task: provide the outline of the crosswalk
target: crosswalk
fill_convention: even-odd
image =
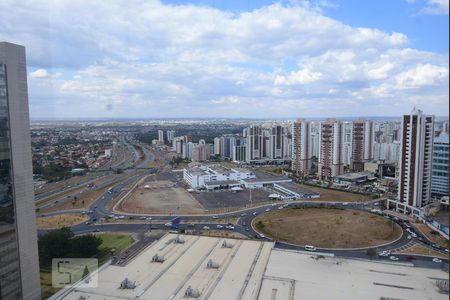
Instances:
[[[400,253],[405,250],[406,250],[411,247],[417,244],[415,241],[412,240],[410,241],[406,244],[405,244],[400,247],[389,250],[392,252],[390,253]]]

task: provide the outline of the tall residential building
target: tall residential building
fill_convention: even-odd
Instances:
[[[434,125],[434,116],[429,115],[425,115],[420,111],[415,110],[409,115],[404,115],[402,119],[402,140],[400,164],[398,196],[400,203],[419,208],[425,205],[430,201],[431,193],[431,180],[433,141]]]
[[[374,143],[373,148],[373,160],[377,161],[381,160],[389,162],[393,162],[398,163],[400,158],[401,142],[397,141],[395,141],[391,143]]]
[[[442,132],[445,133],[449,134],[447,133],[449,133],[449,123],[450,122],[447,121],[443,122],[442,128]]]
[[[350,166],[351,164],[352,150],[352,138],[353,126],[353,122],[344,122],[342,126],[343,126],[343,164],[346,166]]]
[[[164,134],[163,130],[158,130],[158,141],[160,144],[164,144]]]
[[[263,153],[264,143],[264,139],[263,130],[261,126],[257,125],[253,125],[248,128],[246,134],[247,145],[246,146],[246,160],[249,164],[254,161],[262,160],[264,157]]]
[[[35,209],[33,185],[30,132],[25,50],[23,46],[0,42],[0,170],[1,174],[0,179],[0,299],[40,299],[40,282]]]
[[[351,169],[356,172],[364,171],[364,163],[369,162],[374,158],[372,153],[374,136],[373,123],[362,119],[353,122],[352,135],[352,144]]]
[[[220,156],[221,144],[221,138],[219,137],[215,137],[214,140],[214,155]]]
[[[431,193],[436,196],[444,196],[449,194],[449,135],[446,133],[441,133],[438,137],[434,138],[433,151],[432,173],[431,182]]]
[[[198,144],[193,147],[192,156],[192,160],[198,162],[209,160],[210,156],[210,148],[209,144]]]
[[[182,156],[183,158],[192,159],[193,157],[193,150],[194,148],[197,144],[190,142],[183,144],[183,151]]]
[[[288,147],[287,128],[283,127],[279,125],[273,125],[269,130],[269,141],[268,154],[268,158],[272,160],[283,160],[287,157],[288,153]]]
[[[173,130],[167,130],[166,132],[167,140],[168,142],[172,142],[172,141],[175,137],[175,131]]]
[[[311,150],[312,156],[317,158],[319,157],[320,147],[320,143],[319,138],[320,136],[319,131],[320,123],[315,122],[311,122],[310,124],[311,134]]]
[[[318,177],[325,180],[330,180],[334,177],[343,173],[343,166],[342,143],[343,139],[342,126],[341,122],[332,119],[320,123],[319,130],[319,134],[320,148],[318,162]]]
[[[310,123],[306,121],[296,120],[292,125],[292,157],[291,168],[296,174],[300,174],[304,175],[309,173],[311,169],[311,159],[312,153],[311,148]]]
[[[232,159],[233,149],[235,147],[236,143],[236,139],[234,135],[228,134],[227,135],[223,135],[220,139],[220,156],[224,159]]]
[[[185,143],[184,137],[175,137],[172,141],[173,150],[179,155],[182,155],[183,153],[183,146]]]
[[[246,146],[240,145],[242,146],[235,146],[233,150],[233,161],[238,162],[242,162],[246,161]]]

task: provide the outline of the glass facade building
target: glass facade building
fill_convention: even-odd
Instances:
[[[431,191],[433,195],[438,197],[448,195],[449,191],[449,136],[445,133],[440,133],[442,134],[434,139],[433,150],[432,174],[431,183]]]
[[[17,242],[15,226],[15,213],[14,209],[11,172],[11,160],[9,130],[9,117],[7,96],[6,71],[6,64],[0,64],[0,299],[16,299],[21,298],[20,273],[18,246]]]
[[[33,186],[29,119],[25,51],[25,47],[3,42],[0,42],[0,300],[19,299],[40,299],[40,289],[36,223]]]

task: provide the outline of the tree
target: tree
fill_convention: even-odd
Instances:
[[[77,236],[72,238],[71,241],[71,253],[72,257],[91,257],[97,254],[99,251],[98,247],[99,247],[101,243],[101,239],[93,235],[89,234],[87,235]]]
[[[55,258],[59,258],[68,257],[67,255],[71,252],[71,245],[70,240],[74,235],[72,231],[68,228],[65,227],[60,229],[52,230],[43,235],[39,237],[38,241],[39,251],[39,258],[42,265],[48,265],[51,263],[51,259]]]
[[[370,257],[371,261],[376,255],[377,254],[376,249],[372,248],[368,249],[367,248],[366,254]]]

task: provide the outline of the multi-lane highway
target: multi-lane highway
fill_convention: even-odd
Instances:
[[[41,215],[71,214],[77,212],[89,214],[89,220],[85,223],[72,226],[72,230],[77,234],[102,231],[115,232],[120,231],[141,233],[151,230],[171,230],[175,229],[164,225],[176,216],[170,215],[131,214],[114,212],[107,208],[108,204],[116,198],[125,187],[136,183],[143,178],[151,174],[152,170],[147,170],[146,166],[157,157],[164,162],[164,154],[159,152],[142,147],[145,158],[133,169],[128,169],[103,185],[111,184],[112,188],[103,194],[94,201],[86,211],[77,211],[71,210],[55,212]],[[370,212],[378,207],[377,200],[365,202],[353,202],[347,203],[337,202],[301,201],[277,203],[245,209],[238,211],[215,215],[180,215],[182,222],[176,229],[180,231],[189,230],[193,231],[212,230],[227,230],[222,222],[218,223],[216,219],[238,218],[238,222],[232,230],[253,239],[266,239],[251,226],[253,220],[256,216],[271,210],[297,206],[310,207],[329,207],[348,208]],[[399,224],[403,230],[402,236],[397,240],[387,245],[376,247],[377,252],[395,250],[411,243],[411,239],[407,239],[406,225],[399,219],[389,216],[383,216]],[[367,249],[317,249],[317,251],[345,257],[368,258]],[[438,266],[438,264],[431,261],[432,257],[412,255],[404,255],[394,254],[402,261],[408,261],[417,265]],[[419,232],[415,231],[416,237],[414,241],[438,251],[449,254],[447,250],[434,244]],[[289,244],[275,241],[275,247],[279,248],[297,250],[304,250],[303,246]],[[97,221],[106,217],[114,219],[120,219],[121,223],[101,224]],[[374,258],[388,261],[389,257],[378,256]],[[126,224],[127,220],[131,222],[139,219],[141,223],[134,223]],[[137,161],[137,151],[135,161]],[[444,263],[449,263],[446,259]]]

